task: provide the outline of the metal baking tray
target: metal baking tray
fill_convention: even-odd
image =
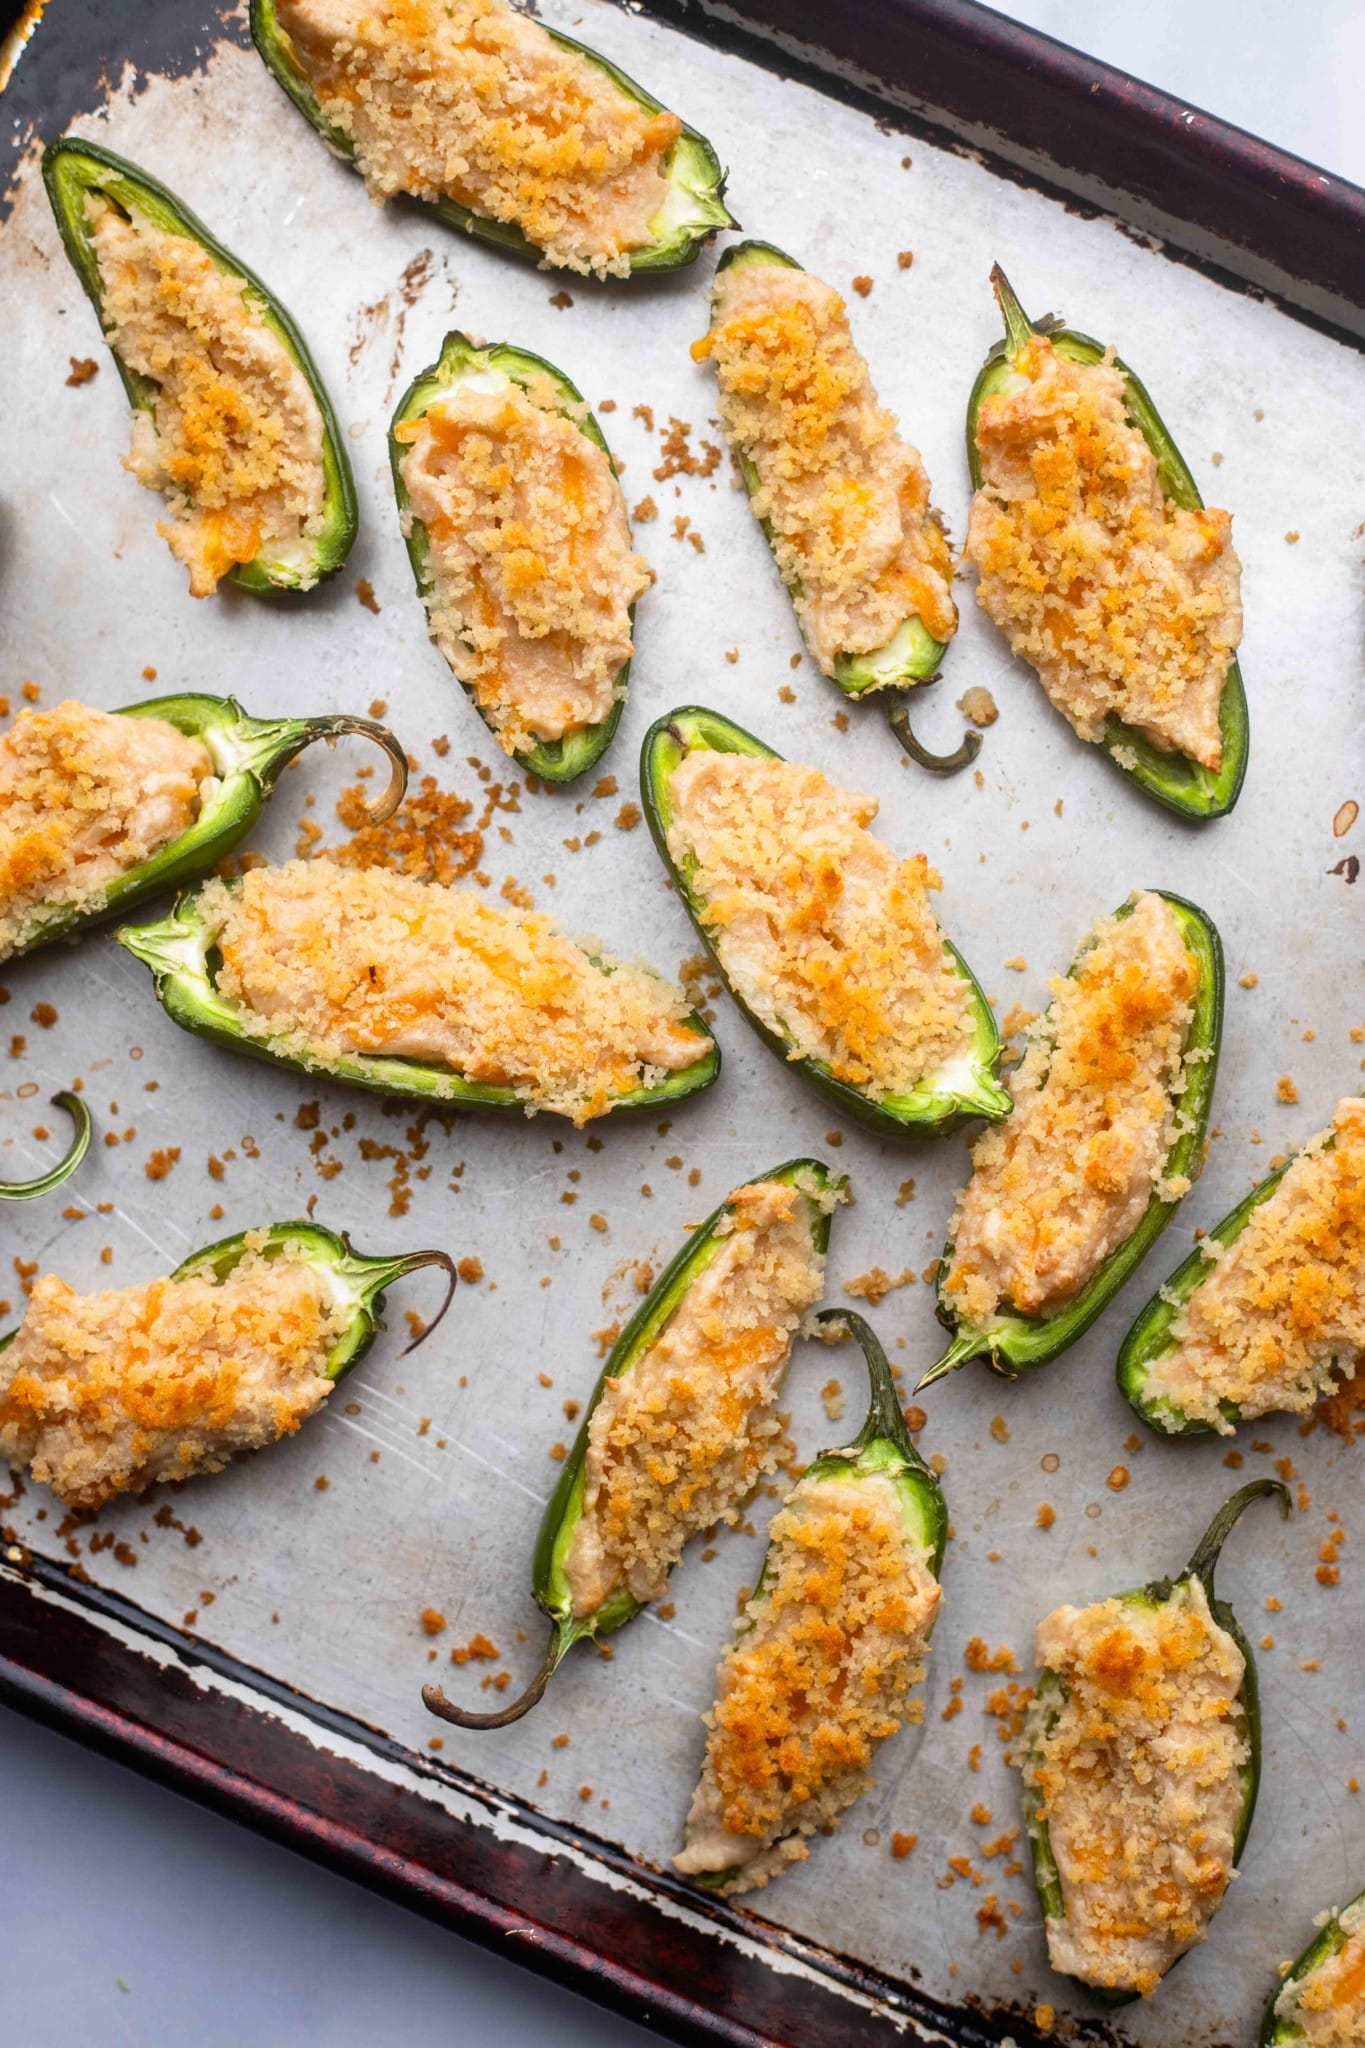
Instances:
[[[414,1114],[185,1040],[156,1008],[145,971],[103,938],[7,971],[0,1172],[32,1171],[50,1149],[30,1136],[50,1092],[80,1074],[106,1142],[61,1196],[5,1216],[5,1253],[90,1286],[150,1277],[223,1230],[315,1209],[367,1249],[433,1243],[483,1264],[431,1346],[400,1363],[402,1295],[389,1338],[300,1437],[209,1481],[72,1526],[32,1486],[2,1510],[0,1684],[5,1699],[680,2040],[811,2048],[885,2041],[1244,2043],[1281,1958],[1299,1948],[1314,1914],[1365,1882],[1364,1748],[1353,1647],[1365,1622],[1357,1574],[1326,1590],[1314,1578],[1330,1511],[1354,1540],[1355,1447],[1281,1422],[1238,1440],[1245,1476],[1291,1459],[1306,1505],[1288,1526],[1266,1512],[1239,1536],[1221,1578],[1264,1651],[1266,1781],[1243,1872],[1209,1941],[1147,2005],[1108,2019],[1049,1973],[1028,1875],[982,1848],[1018,1819],[992,1695],[1028,1680],[1036,1619],[1179,1563],[1232,1475],[1221,1443],[1140,1441],[1111,1377],[1116,1343],[1136,1307],[1206,1225],[1360,1082],[1365,993],[1348,803],[1365,795],[1358,700],[1359,336],[1365,331],[1364,194],[962,0],[727,0],[727,5],[546,3],[545,15],[606,51],[715,140],[742,221],[845,289],[880,388],[922,450],[953,533],[965,529],[964,400],[996,324],[986,273],[1000,259],[1027,302],[1116,342],[1148,382],[1198,476],[1234,512],[1246,583],[1252,769],[1234,817],[1198,831],[1151,808],[1051,713],[970,601],[942,683],[915,707],[931,742],[956,736],[961,691],[985,683],[1001,707],[973,776],[938,784],[904,763],[878,713],[848,709],[798,655],[792,614],[728,471],[654,479],[670,418],[714,441],[709,377],[690,362],[713,255],[679,278],[631,290],[526,270],[400,206],[381,214],[305,126],[247,47],[241,9],[200,0],[118,6],[50,0],[10,40],[0,255],[8,402],[0,481],[0,600],[7,682],[117,705],[155,688],[234,689],[250,709],[365,709],[378,698],[420,767],[482,809],[509,774],[426,638],[389,495],[383,435],[395,394],[455,324],[544,352],[599,402],[632,502],[654,495],[661,517],[637,530],[660,575],[641,608],[631,704],[604,768],[618,793],[522,793],[483,823],[491,889],[513,876],[568,926],[670,967],[695,948],[643,829],[628,829],[641,733],[669,705],[702,700],[882,801],[881,830],[943,869],[943,920],[1004,1011],[1036,1007],[1084,928],[1137,884],[1176,887],[1212,912],[1226,942],[1231,997],[1205,1178],[1127,1293],[1062,1362],[1016,1389],[969,1371],[925,1400],[955,1524],[923,1725],[882,1750],[875,1790],[798,1871],[739,1910],[703,1899],[670,1877],[718,1656],[772,1504],[676,1574],[673,1615],[641,1618],[604,1662],[577,1652],[533,1717],[497,1736],[460,1736],[423,1713],[419,1687],[435,1670],[468,1695],[481,1667],[451,1668],[446,1649],[484,1631],[519,1677],[540,1640],[527,1586],[531,1545],[565,1415],[598,1370],[595,1336],[629,1309],[632,1265],[665,1256],[732,1184],[799,1150],[838,1161],[858,1199],[835,1223],[828,1299],[871,1266],[927,1268],[965,1169],[965,1140],[898,1148],[838,1124],[720,1003],[723,1079],[664,1125],[428,1118],[404,1216],[391,1216],[389,1146],[409,1150]],[[350,434],[364,521],[349,573],[303,603],[194,602],[155,529],[156,503],[119,468],[127,411],[41,195],[38,146],[68,128],[106,140],[166,180],[299,316]],[[356,763],[312,755],[286,778],[255,843],[283,858],[305,814],[334,839],[333,798]],[[804,1456],[840,1435],[818,1392],[834,1370],[854,1419],[864,1396],[850,1352],[801,1352],[791,1377],[793,1429]],[[919,1280],[886,1296],[873,1320],[907,1371],[937,1355],[930,1288]],[[94,381],[67,388],[69,357],[101,359]],[[1021,1668],[983,1673],[973,1637]],[[144,1168],[166,1146],[181,1156],[160,1182]]]

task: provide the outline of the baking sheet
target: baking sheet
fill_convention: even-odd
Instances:
[[[477,818],[488,783],[512,778],[428,642],[390,500],[384,430],[396,394],[455,324],[560,363],[596,403],[631,502],[654,496],[660,517],[636,530],[660,582],[640,607],[632,699],[604,772],[614,794],[528,794],[486,825],[484,866],[494,893],[510,878],[572,928],[670,967],[696,947],[642,827],[626,830],[648,721],[675,703],[700,701],[882,801],[881,829],[901,849],[925,848],[941,868],[943,920],[1004,1012],[1041,1001],[1077,936],[1137,884],[1176,887],[1219,922],[1229,956],[1219,1132],[1199,1186],[1141,1275],[1068,1357],[1014,1390],[964,1372],[926,1400],[925,1448],[945,1458],[954,1537],[922,1728],[881,1752],[876,1789],[806,1866],[753,1904],[796,1931],[949,2001],[1015,2001],[1090,2009],[1049,1973],[1028,1877],[983,1845],[1018,1824],[997,1718],[984,1710],[1010,1674],[969,1668],[967,1644],[1010,1649],[1028,1678],[1032,1627],[1060,1599],[1085,1600],[1181,1563],[1211,1505],[1248,1473],[1289,1457],[1304,1487],[1305,1511],[1283,1529],[1268,1512],[1237,1538],[1221,1580],[1264,1656],[1266,1776],[1242,1876],[1206,1948],[1118,2031],[1144,2045],[1247,2036],[1274,1961],[1299,1947],[1311,1915],[1362,1881],[1365,1829],[1346,1784],[1360,1773],[1349,1574],[1317,1585],[1318,1549],[1336,1512],[1352,1540],[1353,1448],[1282,1422],[1242,1436],[1235,1478],[1223,1444],[1128,1445],[1138,1427],[1112,1383],[1116,1343],[1141,1300],[1274,1156],[1321,1125],[1338,1095],[1360,1085],[1360,901],[1343,872],[1338,807],[1360,795],[1357,357],[1336,343],[978,165],[611,6],[546,8],[705,130],[732,167],[732,202],[747,227],[848,290],[854,325],[887,401],[919,445],[955,535],[969,499],[960,435],[965,393],[997,326],[985,276],[994,258],[1027,303],[1117,341],[1149,385],[1208,494],[1235,512],[1247,599],[1252,765],[1239,810],[1201,832],[1148,807],[1092,749],[1081,747],[1005,653],[966,588],[946,677],[916,722],[939,742],[960,724],[951,702],[971,683],[993,691],[1002,712],[972,776],[936,784],[902,762],[877,712],[851,712],[804,661],[787,601],[723,462],[711,477],[654,480],[674,416],[716,441],[710,376],[687,358],[703,327],[710,256],[688,275],[645,291],[522,270],[408,211],[372,209],[247,50],[222,47],[200,75],[112,86],[80,130],[162,176],[298,315],[346,424],[362,507],[362,534],[347,574],[298,606],[230,594],[203,605],[155,534],[156,504],[119,466],[127,413],[92,314],[63,259],[31,155],[0,240],[12,379],[1,477],[0,613],[10,699],[31,679],[47,704],[69,691],[114,706],[153,689],[235,690],[251,710],[365,709],[377,698],[420,771],[465,793]],[[725,1070],[717,1089],[657,1124],[430,1121],[406,1216],[390,1216],[392,1161],[361,1153],[405,1144],[417,1115],[234,1058],[180,1036],[153,1003],[149,977],[108,940],[15,966],[2,1016],[25,1045],[7,1065],[7,1134],[56,1119],[42,1105],[77,1073],[114,1145],[53,1201],[7,1216],[7,1251],[84,1287],[149,1278],[222,1231],[316,1207],[366,1248],[440,1244],[483,1263],[427,1350],[397,1360],[404,1308],[429,1309],[422,1282],[393,1297],[394,1333],[295,1442],[216,1478],[56,1537],[60,1510],[30,1488],[7,1520],[22,1540],[246,1660],[649,1861],[675,1849],[701,1750],[700,1713],[771,1503],[674,1578],[674,1615],[645,1617],[617,1639],[611,1667],[578,1652],[543,1706],[503,1734],[439,1730],[419,1706],[419,1684],[437,1668],[453,1690],[475,1692],[479,1665],[452,1670],[446,1652],[479,1631],[499,1643],[516,1685],[534,1661],[541,1628],[525,1587],[564,1401],[584,1397],[597,1370],[595,1334],[630,1311],[635,1263],[665,1258],[736,1180],[814,1150],[852,1174],[858,1205],[836,1219],[828,1300],[859,1273],[929,1264],[965,1168],[965,1144],[891,1146],[839,1125],[720,1003]],[[331,799],[359,757],[313,755],[286,778],[255,844],[276,859],[307,816],[339,838]],[[802,1454],[843,1435],[818,1390],[840,1377],[851,1428],[864,1393],[849,1352],[801,1352],[789,1385]],[[937,1355],[930,1287],[892,1293],[872,1318],[909,1373]],[[51,1148],[23,1135],[0,1148],[0,1172],[34,1171]],[[68,356],[96,356],[102,370],[67,390]],[[154,1152],[179,1147],[170,1177],[146,1174]],[[317,1102],[324,1150],[296,1112]],[[893,1860],[893,1831],[918,1837],[911,1856]],[[357,602],[355,580],[372,582],[380,610]]]

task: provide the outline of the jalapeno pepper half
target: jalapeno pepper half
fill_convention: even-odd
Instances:
[[[1331,1969],[1336,1958],[1365,1932],[1365,1891],[1334,1913],[1302,1952],[1268,2003],[1258,2040],[1261,2048],[1286,2048],[1309,2037],[1298,2019],[1302,2011],[1317,2011],[1358,2021],[1365,2015],[1365,1960],[1350,1959],[1338,1972]],[[1301,2000],[1315,1978],[1326,1979],[1327,2005],[1306,2007]]]
[[[469,1712],[452,1703],[438,1685],[424,1686],[423,1700],[431,1712],[463,1728],[496,1729],[520,1719],[537,1704],[564,1655],[580,1640],[594,1640],[618,1630],[643,1609],[624,1584],[618,1584],[600,1607],[589,1613],[576,1614],[567,1561],[584,1507],[589,1433],[593,1417],[610,1380],[620,1380],[652,1349],[692,1288],[727,1243],[731,1231],[732,1203],[727,1199],[689,1238],[660,1276],[612,1348],[589,1399],[580,1429],[544,1512],[533,1557],[531,1590],[550,1620],[551,1632],[541,1665],[525,1691],[507,1707],[488,1713]],[[817,1159],[793,1159],[754,1180],[787,1183],[801,1190],[814,1248],[821,1254],[828,1248],[830,1212],[817,1197],[843,1189],[846,1181]]]
[[[687,753],[701,749],[746,755],[758,759],[781,759],[774,750],[720,714],[699,706],[686,706],[658,719],[644,738],[641,761],[641,800],[660,856],[735,1003],[763,1043],[781,1059],[801,1072],[817,1092],[853,1121],[883,1136],[941,1135],[971,1117],[999,1120],[1009,1113],[1012,1101],[995,1076],[1001,1044],[990,1004],[959,951],[945,938],[945,949],[970,992],[975,1035],[969,1052],[939,1073],[927,1075],[911,1095],[876,1100],[858,1088],[835,1078],[826,1063],[811,1057],[791,1058],[792,1041],[772,1030],[756,1016],[725,973],[705,923],[706,904],[697,889],[691,864],[678,868],[667,846],[667,835],[673,818],[670,779]]]
[[[1245,777],[1249,746],[1249,715],[1239,664],[1234,656],[1223,683],[1220,710],[1222,761],[1216,774],[1178,752],[1163,749],[1115,716],[1109,719],[1101,744],[1111,759],[1160,805],[1196,821],[1225,816],[1235,806]],[[977,443],[977,418],[984,398],[1007,388],[1014,366],[1034,335],[1046,335],[1058,353],[1078,363],[1092,365],[1105,360],[1105,346],[1049,316],[1030,322],[998,265],[990,276],[1005,322],[1006,336],[990,350],[970,394],[966,427],[967,454],[974,489],[981,490],[983,478]],[[1142,383],[1121,359],[1113,360],[1126,379],[1126,410],[1154,456],[1162,492],[1168,502],[1186,510],[1202,507],[1203,500],[1187,465]]]
[[[1241,1858],[1256,1806],[1261,1771],[1261,1723],[1257,1674],[1252,1649],[1229,1604],[1215,1596],[1215,1570],[1225,1541],[1248,1506],[1258,1498],[1278,1496],[1284,1516],[1291,1513],[1290,1497],[1282,1482],[1263,1478],[1244,1486],[1216,1514],[1180,1576],[1158,1580],[1117,1596],[1125,1606],[1153,1611],[1181,1601],[1192,1580],[1201,1581],[1214,1621],[1232,1637],[1244,1660],[1244,1676],[1235,1698],[1249,1755],[1240,1772],[1240,1801],[1232,1851],[1233,1865]],[[1044,1667],[1038,1679],[1031,1717],[1019,1761],[1023,1777],[1023,1808],[1037,1892],[1047,1922],[1066,1922],[1065,1898],[1036,1781],[1036,1769],[1042,1746],[1054,1727],[1066,1696],[1064,1681],[1056,1672]],[[1111,2007],[1126,2004],[1140,1994],[1088,1985],[1094,1997]]]
[[[1230,1246],[1240,1235],[1257,1209],[1270,1199],[1299,1154],[1266,1176],[1200,1243],[1165,1282],[1138,1315],[1122,1344],[1116,1366],[1119,1389],[1138,1415],[1152,1428],[1170,1436],[1210,1433],[1213,1424],[1187,1414],[1169,1399],[1150,1394],[1148,1383],[1153,1365],[1174,1345],[1174,1326],[1192,1297],[1217,1268],[1204,1245]],[[1218,1403],[1221,1415],[1234,1426],[1242,1420],[1240,1408],[1229,1401]],[[1334,1140],[1328,1137],[1322,1149],[1331,1150]]]
[[[86,1156],[92,1133],[92,1118],[83,1097],[69,1091],[63,1091],[51,1098],[52,1104],[65,1110],[72,1120],[74,1133],[70,1147],[59,1163],[41,1175],[24,1182],[0,1182],[0,1201],[24,1200],[49,1193],[69,1178]]]
[[[251,831],[282,770],[310,744],[354,734],[373,740],[388,756],[391,777],[385,791],[366,807],[370,823],[382,823],[400,805],[407,785],[407,761],[397,740],[386,727],[364,718],[338,714],[306,718],[258,719],[246,713],[235,699],[187,692],[120,707],[119,716],[157,718],[203,744],[211,761],[211,776],[201,788],[199,807],[193,824],[147,859],[132,866],[110,883],[98,905],[75,909],[56,903],[35,920],[31,935],[15,949],[14,958],[130,910],[154,894],[206,876]]]
[[[890,640],[881,649],[861,654],[842,653],[837,657],[833,680],[847,696],[856,699],[886,691],[898,693],[936,680],[948,644],[936,638],[916,614],[903,620]],[[901,693],[887,699],[888,716],[894,732],[907,753],[921,766],[935,773],[950,774],[970,764],[980,749],[980,733],[968,729],[959,748],[947,757],[928,752],[911,732],[907,702]],[[769,265],[800,269],[794,259],[772,244],[752,239],[727,249],[717,267],[717,278],[727,269]],[[736,461],[748,495],[752,499],[760,488],[760,476],[750,457],[736,449]],[[784,578],[793,601],[801,595],[800,579]],[[765,517],[758,521],[771,549],[774,540],[771,522]]]
[[[629,252],[631,276],[679,269],[695,261],[702,245],[721,229],[736,224],[724,203],[726,175],[710,142],[685,123],[663,162],[669,195],[649,226],[649,240]],[[250,22],[253,41],[267,68],[329,148],[346,162],[356,161],[353,140],[327,120],[291,39],[278,20],[275,0],[251,0]],[[542,253],[516,226],[482,215],[448,197],[413,201],[442,221],[521,258],[539,263]],[[593,64],[650,116],[666,111],[658,100],[599,53],[547,24],[541,24],[560,47]]]
[[[303,338],[288,312],[256,275],[227,251],[173,193],[136,166],[96,144],[68,136],[46,148],[43,160],[44,181],[66,252],[104,327],[104,289],[85,208],[86,194],[96,191],[130,218],[140,216],[155,227],[198,243],[221,272],[245,282],[247,299],[279,341],[307,383],[318,406],[323,426],[323,515],[306,578],[296,563],[271,560],[265,552],[229,571],[232,581],[252,591],[295,588],[334,573],[344,565],[358,531],[358,510],[352,474],[332,404]],[[126,365],[110,341],[115,363],[133,409],[155,416],[160,385]]]
[[[898,1496],[906,1549],[939,1579],[948,1530],[948,1511],[939,1481],[912,1442],[885,1351],[867,1322],[857,1314],[839,1308],[822,1311],[816,1320],[829,1327],[843,1326],[861,1348],[870,1380],[870,1404],[859,1435],[846,1448],[825,1451],[808,1467],[787,1500],[790,1504],[798,1491],[804,1499],[821,1486],[845,1487],[891,1481]],[[753,1628],[776,1577],[778,1561],[770,1544],[755,1591],[736,1630],[737,1642]],[[692,1880],[705,1890],[722,1894],[741,1885],[745,1865],[694,1875]],[[763,1845],[765,1855],[780,1845],[783,1836]]]
[[[274,1041],[253,1036],[244,1028],[244,1010],[217,987],[216,936],[204,919],[195,889],[182,894],[167,917],[156,923],[121,929],[116,935],[123,946],[153,971],[157,998],[174,1023],[196,1035],[298,1072],[325,1075],[340,1083],[391,1095],[472,1108],[526,1111],[525,1098],[512,1087],[466,1080],[450,1068],[397,1056],[349,1053],[325,1062],[282,1051]],[[694,1012],[684,1022],[698,1035],[699,1055],[691,1066],[674,1072],[655,1085],[626,1092],[616,1099],[611,1113],[675,1101],[710,1086],[720,1071],[720,1049],[703,1020]]]
[[[412,514],[400,465],[405,451],[396,431],[407,422],[417,420],[465,381],[477,380],[478,389],[550,380],[559,398],[561,413],[607,456],[615,476],[611,454],[597,422],[574,385],[563,373],[539,356],[506,343],[479,347],[460,332],[447,334],[437,361],[418,375],[398,403],[390,428],[389,449],[395,491],[407,548],[419,594],[430,612],[434,590],[428,567],[428,537],[424,523]],[[623,711],[630,664],[628,659],[615,676],[615,702],[606,718],[553,740],[538,740],[514,750],[513,757],[523,769],[549,782],[568,783],[598,761],[613,737]],[[457,674],[457,679],[496,738],[497,733],[470,684]]]
[[[1126,1241],[1106,1258],[1082,1288],[1050,1315],[1032,1317],[1002,1309],[984,1326],[964,1325],[945,1287],[955,1245],[950,1236],[940,1261],[936,1308],[937,1318],[954,1336],[943,1356],[917,1384],[916,1393],[976,1357],[983,1357],[994,1372],[1011,1379],[1052,1362],[1087,1330],[1141,1262],[1178,1207],[1178,1199],[1164,1199],[1154,1191],[1142,1218]],[[1200,908],[1168,891],[1157,891],[1173,912],[1186,943],[1200,964],[1200,983],[1186,1040],[1183,1070],[1185,1085],[1180,1100],[1182,1129],[1167,1155],[1162,1179],[1195,1178],[1200,1169],[1221,1044],[1224,975],[1221,939],[1211,919]],[[1090,944],[1085,944],[1074,958],[1067,973],[1073,977]],[[1126,904],[1115,916],[1130,914]]]

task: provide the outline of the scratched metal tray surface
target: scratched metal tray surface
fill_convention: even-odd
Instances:
[[[986,273],[1000,259],[1028,304],[1116,342],[1142,373],[1208,493],[1233,508],[1245,573],[1252,766],[1234,817],[1195,831],[1155,810],[1061,724],[962,591],[963,627],[918,722],[939,743],[958,732],[957,696],[984,683],[1000,705],[974,776],[936,783],[903,761],[876,709],[850,711],[799,655],[791,613],[729,468],[656,478],[670,419],[715,442],[713,386],[687,350],[704,328],[711,255],[679,279],[632,291],[526,270],[406,209],[375,210],[259,66],[235,9],[147,7],[124,44],[108,11],[58,1],[19,60],[4,103],[15,132],[0,250],[7,381],[0,542],[5,689],[123,704],[154,688],[232,691],[260,712],[386,707],[420,772],[469,797],[471,827],[513,779],[427,640],[391,502],[384,434],[395,396],[453,325],[545,353],[598,404],[632,504],[650,495],[660,516],[636,531],[659,576],[640,608],[631,702],[603,771],[618,787],[503,797],[482,825],[489,893],[513,880],[571,928],[671,968],[695,946],[633,809],[641,734],[670,705],[702,701],[880,801],[884,835],[941,867],[943,919],[1001,1010],[1036,1009],[1088,923],[1142,883],[1194,897],[1221,927],[1230,977],[1225,1044],[1206,1174],[1140,1275],[1068,1357],[1015,1389],[970,1370],[928,1396],[922,1448],[942,1455],[954,1527],[923,1723],[882,1750],[874,1790],[798,1871],[738,1911],[697,1898],[667,1874],[703,1748],[700,1712],[773,1503],[678,1570],[670,1605],[617,1637],[612,1662],[576,1652],[530,1719],[492,1736],[438,1728],[420,1706],[424,1679],[489,1703],[448,1650],[483,1632],[519,1684],[541,1641],[527,1571],[542,1504],[608,1329],[630,1309],[636,1263],[661,1261],[731,1185],[798,1151],[847,1169],[857,1202],[835,1221],[827,1299],[874,1266],[925,1273],[966,1170],[966,1140],[897,1147],[841,1125],[717,1003],[723,1078],[667,1123],[433,1118],[232,1057],[175,1032],[141,968],[103,936],[7,971],[1,1171],[36,1170],[47,1095],[80,1075],[102,1140],[64,1195],[5,1216],[3,1293],[17,1303],[21,1264],[91,1287],[150,1279],[220,1232],[314,1209],[367,1249],[437,1244],[481,1265],[429,1347],[401,1361],[402,1310],[433,1307],[424,1282],[394,1297],[389,1336],[301,1436],[221,1475],[70,1527],[40,1488],[10,1488],[0,1600],[0,1668],[7,1697],[686,2041],[1035,2040],[1053,2007],[1060,2035],[1165,2047],[1246,2040],[1275,1973],[1320,1911],[1365,1883],[1359,1577],[1318,1584],[1319,1548],[1339,1513],[1352,1556],[1358,1448],[1281,1421],[1226,1445],[1140,1438],[1112,1378],[1126,1322],[1192,1240],[1360,1082],[1365,999],[1349,805],[1362,797],[1357,539],[1362,477],[1358,355],[1340,338],[1218,277],[941,133],[908,128],[861,83],[824,92],[805,57],[781,67],[612,4],[545,6],[712,136],[743,222],[843,288],[881,391],[922,450],[953,534],[965,529],[964,401],[996,326]],[[1291,1524],[1263,1510],[1234,1541],[1222,1579],[1262,1652],[1267,1769],[1245,1865],[1210,1940],[1146,2006],[1107,2019],[1050,1971],[1020,1847],[1000,1691],[1027,1682],[1038,1617],[1179,1565],[1222,1495],[1286,1459],[1303,1491]],[[37,145],[68,126],[124,152],[171,185],[297,314],[346,425],[363,525],[348,572],[301,603],[190,599],[146,493],[120,468],[127,409],[44,203]],[[842,1436],[821,1394],[833,1374],[854,1427],[865,1393],[850,1352],[802,1347],[791,1375],[792,1426],[803,1456]],[[286,777],[255,845],[285,858],[305,816],[339,840],[332,807],[357,762],[313,754]],[[907,1375],[937,1355],[931,1288],[920,1278],[889,1293],[872,1318]],[[100,374],[68,388],[69,359],[94,356]],[[1019,1667],[983,1673],[973,1637]],[[391,1187],[417,1136],[399,1216]]]

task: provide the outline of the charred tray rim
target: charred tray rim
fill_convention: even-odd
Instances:
[[[941,2005],[913,1988],[633,1862],[627,1855],[288,1687],[70,1572],[66,1563],[13,1546],[0,1550],[0,1701],[681,2043],[722,2043],[728,2048],[867,2048],[944,2038],[962,2048],[1040,2048],[1042,2038],[1024,2010]],[[874,112],[891,128],[980,153],[995,170],[1161,239],[1166,255],[1191,262],[1358,346],[1365,345],[1365,191],[968,0],[678,0],[635,0],[635,9]],[[29,0],[0,46],[0,80],[17,142],[39,123],[50,138],[88,109],[94,81],[126,62],[172,76],[199,69],[212,41],[245,42],[245,27],[228,0],[211,0],[196,21],[178,0],[146,0],[131,19],[118,0],[95,0],[79,14]],[[23,152],[0,183],[0,222]],[[1083,2023],[1089,2043],[1111,2038],[1099,2020]],[[441,1788],[470,1811],[453,1812],[433,1795]],[[0,0],[0,24],[16,11]]]

